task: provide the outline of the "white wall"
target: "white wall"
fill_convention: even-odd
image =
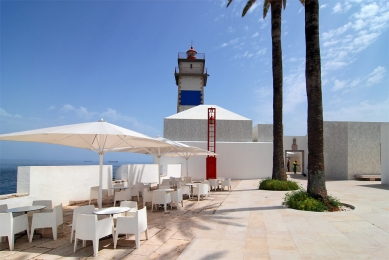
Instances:
[[[272,163],[272,143],[250,142],[217,142],[216,146],[217,160],[217,176],[222,177],[236,179],[251,179],[271,177]],[[188,161],[188,166],[189,174],[194,180],[204,178],[206,177],[206,156],[193,156]],[[163,156],[161,159],[161,164],[171,164],[180,163],[182,166],[181,176],[187,176],[186,169],[186,160],[180,157],[169,157]],[[184,141],[186,144],[204,149],[207,149],[207,142],[194,142]],[[155,156],[152,160],[156,160]]]
[[[157,183],[159,182],[158,173],[158,166],[156,158],[152,158],[155,160],[154,164],[135,164],[123,165],[119,167],[119,168],[115,170],[115,175],[117,180],[127,180],[130,186],[134,185],[139,182],[150,183],[156,182]],[[179,177],[181,174],[181,164],[169,164],[167,165],[161,165],[164,166],[163,172],[167,173],[166,177],[162,177],[161,179],[166,178],[170,178],[170,176],[175,177]]]
[[[5,199],[0,201],[0,204],[8,204],[8,208],[22,206],[31,205],[33,200],[52,200],[54,205],[63,204],[63,206],[69,205],[70,202],[75,201],[89,200],[90,191],[90,187],[95,186],[99,186],[99,166],[84,166],[18,166],[17,193],[28,193],[28,196]],[[103,189],[108,189],[109,195],[112,195],[112,165],[103,165]]]
[[[389,186],[389,123],[382,123],[381,126],[381,180],[382,184],[388,184]]]

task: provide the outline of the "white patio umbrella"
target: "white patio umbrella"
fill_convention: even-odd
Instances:
[[[188,161],[190,157],[195,156],[216,156],[217,154],[213,152],[209,151],[196,147],[190,146],[186,146],[188,147],[182,147],[178,150],[175,152],[173,152],[165,154],[167,156],[175,157],[179,156],[185,159],[186,161],[186,166],[187,178],[189,174],[188,171]]]
[[[98,205],[100,209],[102,205],[102,178],[103,158],[104,154],[111,151],[115,148],[122,147],[165,147],[170,145],[140,133],[124,128],[108,123],[103,120],[99,120],[98,122],[93,122],[61,126],[39,129],[27,131],[5,134],[0,135],[0,140],[47,143],[50,144],[56,144],[81,148],[92,150],[99,154],[100,161],[99,176],[99,187]]]
[[[186,154],[190,151],[194,151],[198,152],[207,153],[206,155],[208,155],[207,151],[196,147],[190,146],[180,142],[174,141],[162,137],[158,137],[154,139],[167,144],[170,146],[162,147],[139,147],[117,148],[113,151],[122,152],[128,152],[148,154],[155,155],[158,159],[158,179],[161,184],[161,179],[159,169],[160,171],[160,159],[162,156],[170,154],[169,156],[179,156],[178,153],[180,154],[184,153]]]

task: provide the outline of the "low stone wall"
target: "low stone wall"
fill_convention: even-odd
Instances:
[[[1,200],[0,204],[7,204],[8,208],[31,205],[33,200],[52,200],[54,206],[62,203],[65,207],[72,201],[78,201],[89,200],[90,191],[90,187],[95,186],[99,186],[99,165],[86,165],[80,166],[22,166],[18,167],[17,186],[17,193],[13,194],[3,195],[5,198]],[[112,165],[103,165],[103,177],[102,182],[103,189],[108,189],[109,195],[112,195]]]

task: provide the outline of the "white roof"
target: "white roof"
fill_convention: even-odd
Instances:
[[[168,119],[200,119],[207,120],[208,118],[208,108],[216,108],[216,119],[219,120],[251,120],[225,109],[220,107],[216,105],[199,105],[194,107],[178,113],[165,118]]]

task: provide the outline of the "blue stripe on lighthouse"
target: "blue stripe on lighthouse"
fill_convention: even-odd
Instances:
[[[180,94],[181,98],[180,99],[180,105],[192,105],[196,106],[197,105],[201,105],[202,97],[201,91],[182,90]]]

